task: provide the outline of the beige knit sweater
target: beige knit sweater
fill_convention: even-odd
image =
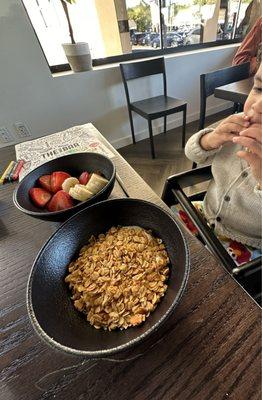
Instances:
[[[197,163],[212,163],[212,172],[213,178],[209,185],[204,201],[204,213],[210,225],[214,223],[215,231],[219,234],[224,235],[232,239],[257,248],[261,248],[262,244],[261,236],[262,218],[262,190],[259,190],[257,183],[251,172],[251,169],[245,161],[236,156],[236,152],[242,148],[239,144],[227,143],[218,149],[207,151],[200,146],[200,138],[205,134],[213,130],[211,129],[205,129],[193,135],[188,141],[185,148],[186,156],[191,160]]]

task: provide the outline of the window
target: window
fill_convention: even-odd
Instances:
[[[89,43],[94,66],[111,62],[149,56],[153,54],[161,54],[187,50],[190,45],[192,49],[201,46],[225,44],[234,41],[241,41],[251,23],[249,16],[256,13],[255,6],[257,2],[249,0],[76,0],[74,5],[68,5],[69,14],[76,41]],[[62,4],[63,0],[23,0],[27,12],[52,71],[70,69],[61,44],[71,42],[65,13]]]

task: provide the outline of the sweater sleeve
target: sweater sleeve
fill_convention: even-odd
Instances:
[[[200,131],[193,135],[187,142],[185,148],[185,153],[186,155],[191,161],[202,164],[206,162],[207,161],[211,162],[217,152],[220,151],[221,147],[218,148],[213,150],[208,150],[208,151],[203,149],[200,144],[200,140],[202,136],[212,131],[213,129],[208,128]]]
[[[259,185],[260,184],[257,184],[254,189],[254,192],[256,196],[262,200],[262,190]]]

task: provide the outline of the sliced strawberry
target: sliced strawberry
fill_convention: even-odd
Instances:
[[[45,175],[41,176],[38,180],[38,181],[41,187],[50,192],[52,191],[51,188],[51,175]]]
[[[69,194],[62,190],[60,190],[55,194],[47,205],[47,209],[51,212],[63,210],[70,208],[74,205],[71,197]]]
[[[86,171],[82,172],[82,173],[79,178],[79,183],[83,185],[86,185],[88,182],[90,178],[90,176],[88,172]]]
[[[34,204],[38,207],[44,208],[51,198],[53,196],[49,192],[41,188],[31,188],[29,191],[29,195]]]
[[[50,181],[52,193],[53,192],[55,193],[62,189],[62,185],[65,180],[66,179],[70,177],[71,176],[67,173],[62,171],[57,171],[52,173]]]

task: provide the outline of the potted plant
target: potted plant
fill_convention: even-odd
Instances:
[[[78,72],[87,71],[92,69],[92,61],[89,47],[88,43],[80,42],[76,43],[74,38],[73,29],[71,23],[68,8],[68,4],[66,3],[72,4],[76,2],[76,0],[60,0],[65,13],[68,25],[69,33],[71,39],[71,43],[66,43],[62,44],[65,53],[71,68],[74,72]]]

